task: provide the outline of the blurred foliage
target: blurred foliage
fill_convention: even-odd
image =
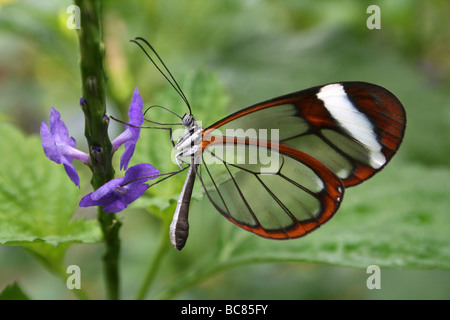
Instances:
[[[18,283],[14,283],[12,284],[7,286],[0,294],[0,300],[28,300],[28,298],[24,292],[23,294],[23,292],[17,284]]]
[[[157,104],[170,108],[181,114],[188,112],[181,100],[130,39],[140,35],[152,43],[181,84],[197,118],[207,125],[235,110],[272,97],[323,83],[345,80],[369,81],[384,86],[397,95],[407,109],[408,123],[405,140],[399,152],[386,169],[368,182],[348,191],[339,213],[324,227],[303,239],[286,242],[264,240],[246,233],[224,220],[207,201],[195,201],[191,209],[191,236],[183,252],[169,251],[148,297],[297,299],[324,298],[431,298],[450,299],[449,204],[450,102],[450,2],[444,0],[428,1],[375,1],[381,9],[381,30],[369,30],[366,26],[368,4],[362,1],[232,0],[216,2],[199,0],[104,1],[104,31],[108,85],[107,99],[110,113],[125,119],[133,88],[139,87],[146,106]],[[0,120],[13,124],[29,135],[38,134],[41,121],[48,121],[50,105],[56,107],[81,149],[86,150],[83,115],[77,104],[81,94],[78,64],[78,45],[75,31],[67,28],[67,8],[72,1],[11,1],[0,1]],[[82,193],[61,180],[64,170],[45,159],[36,137],[26,138],[15,129],[2,124],[2,198],[14,191],[26,201],[40,199],[44,203],[31,207],[42,213],[46,203],[57,205],[50,193],[61,185],[71,199],[62,216],[70,215]],[[149,206],[154,214],[170,218],[172,202],[181,189],[184,176],[180,175],[151,189],[150,196],[119,216],[124,221],[122,266],[124,298],[133,298],[157,247],[162,221],[138,208]],[[0,290],[17,280],[20,286],[10,285],[19,295],[45,299],[72,298],[66,287],[17,247],[1,246],[0,251]],[[45,241],[32,248],[40,255],[66,265],[75,264],[81,266],[83,286],[93,297],[102,297],[100,256],[103,248],[99,244],[63,246],[51,251]],[[177,169],[170,159],[171,146],[167,131],[143,131],[134,160],[150,162],[163,171]],[[366,287],[365,267],[371,264],[382,265],[382,289],[370,291]],[[158,121],[176,121],[166,111],[154,109],[148,113]],[[64,217],[38,216],[59,226]],[[46,176],[37,180],[34,166],[50,168],[37,174]],[[111,124],[112,139],[121,129],[121,125]],[[45,239],[46,233],[39,232],[26,240]],[[93,211],[80,208],[77,216],[89,216]],[[438,268],[446,270],[406,270],[405,268]],[[27,218],[14,209],[13,213],[26,223]],[[88,174],[80,168],[87,189]],[[2,219],[0,237],[8,225]],[[0,218],[8,211],[3,205]],[[33,182],[38,189],[28,188]],[[314,262],[338,266],[318,265]]]

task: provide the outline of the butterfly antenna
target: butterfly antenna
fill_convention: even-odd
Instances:
[[[153,108],[161,108],[173,114],[181,120],[182,120],[182,117],[173,111],[169,109],[159,105],[153,105],[149,107],[148,107],[143,114],[144,116],[144,120],[154,123],[164,125],[182,125],[182,123],[160,123],[150,120],[146,119],[145,116],[148,111]]]
[[[190,113],[192,114],[191,108],[187,98],[176,80],[168,68],[154,48],[150,44],[148,41],[141,37],[137,37],[129,41],[138,45],[157,69],[170,84],[183,100],[188,108]],[[151,51],[157,58],[161,64],[164,69],[164,72],[154,60],[139,41],[139,40],[143,42],[148,46]]]

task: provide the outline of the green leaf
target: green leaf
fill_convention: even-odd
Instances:
[[[4,289],[0,294],[0,300],[29,300],[28,296],[25,294],[16,282],[6,286]]]
[[[427,268],[450,269],[450,239],[448,235],[450,198],[447,193],[450,188],[450,169],[433,169],[417,165],[398,162],[392,164],[375,177],[355,188],[347,188],[342,205],[335,217],[318,230],[303,238],[287,241],[277,241],[260,238],[236,227],[220,217],[205,199],[191,208],[190,222],[191,226],[190,238],[184,250],[187,255],[204,256],[173,283],[159,292],[158,298],[171,298],[188,287],[220,271],[240,265],[264,262],[299,262],[318,263],[360,268],[364,269],[373,264],[383,267],[396,268]],[[207,257],[204,252],[211,252]]]
[[[73,219],[81,195],[80,191],[68,178],[63,167],[52,162],[45,157],[39,137],[33,136],[28,138],[12,125],[4,123],[0,125],[0,147],[3,155],[0,159],[0,167],[4,169],[0,174],[0,244],[19,245],[41,258],[45,263],[56,271],[69,244],[76,243],[93,243],[101,240],[101,235],[96,221],[87,221],[83,219]]]

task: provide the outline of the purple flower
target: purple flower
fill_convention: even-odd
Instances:
[[[159,171],[151,165],[143,163],[132,166],[126,172],[124,177],[114,179],[108,182],[95,191],[82,198],[79,205],[80,207],[99,206],[103,206],[103,210],[110,213],[116,213],[126,208],[131,203],[143,195],[149,186],[144,182],[157,178]]]
[[[42,122],[40,132],[43,148],[46,156],[51,160],[59,164],[63,164],[67,174],[73,183],[79,187],[79,177],[77,172],[72,163],[73,159],[77,159],[87,164],[88,164],[90,160],[89,155],[76,149],[76,143],[75,139],[69,136],[67,128],[64,123],[60,118],[60,113],[52,107],[50,117],[50,129],[45,122]]]
[[[120,170],[127,170],[129,162],[134,152],[136,144],[140,134],[140,126],[142,126],[144,119],[142,111],[143,109],[143,102],[142,98],[139,93],[138,88],[137,87],[134,91],[129,109],[129,123],[133,126],[125,125],[125,131],[112,141],[112,145],[115,152],[123,143],[125,147],[125,150],[121,157],[120,166]]]
[[[42,122],[40,132],[42,141],[42,145],[46,156],[51,160],[58,164],[62,163],[70,179],[80,188],[80,183],[78,174],[72,163],[73,159],[77,159],[89,165],[90,163],[90,155],[76,149],[76,142],[74,138],[70,137],[66,126],[62,120],[60,114],[52,106],[50,118],[50,129],[45,122]],[[143,107],[143,101],[137,88],[134,91],[129,110],[129,125],[125,125],[125,131],[112,141],[112,145],[115,152],[123,143],[125,146],[125,150],[121,157],[120,168],[126,170],[130,160],[134,152],[135,148],[140,132],[140,126],[142,126],[144,119],[142,111]],[[86,101],[84,98],[80,98],[80,103],[83,108],[87,108]]]

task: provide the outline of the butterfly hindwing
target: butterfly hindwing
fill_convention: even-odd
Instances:
[[[344,188],[339,178],[321,163],[308,155],[285,145],[268,145],[255,140],[241,139],[229,139],[222,137],[216,137],[213,143],[209,143],[203,151],[202,162],[199,168],[198,175],[209,199],[220,213],[235,224],[249,231],[264,237],[279,239],[285,239],[301,237],[317,228],[331,218],[338,208],[342,199]],[[270,161],[259,161],[265,153],[270,153]]]

